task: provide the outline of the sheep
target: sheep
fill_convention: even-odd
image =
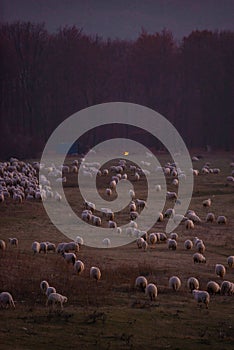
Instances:
[[[144,242],[145,242],[143,238],[141,237],[139,237],[136,241],[136,242],[138,249],[141,249]]]
[[[105,192],[107,196],[111,196],[112,194],[112,190],[110,188],[106,188]]]
[[[46,293],[45,293],[48,298],[50,294],[55,293],[56,293],[56,289],[54,287],[48,286],[47,290],[46,288]]]
[[[74,253],[70,253],[62,252],[62,255],[65,260],[68,264],[73,264],[73,265],[75,264],[76,256]]]
[[[9,238],[9,245],[12,246],[18,247],[18,239],[16,238]]]
[[[46,242],[47,246],[47,252],[52,251],[52,252],[56,252],[56,248],[55,244],[50,242]]]
[[[234,283],[233,283],[229,281],[223,281],[221,285],[220,292],[221,295],[233,295],[234,293]]]
[[[168,218],[172,217],[172,219],[175,215],[175,210],[172,208],[168,208],[164,214],[165,219],[166,218]]]
[[[32,244],[32,249],[34,254],[41,252],[40,251],[40,243],[36,241],[35,240]]]
[[[187,282],[187,286],[189,289],[191,293],[193,293],[191,292],[195,289],[198,290],[199,288],[199,283],[198,279],[194,277],[189,277],[191,278],[188,278]]]
[[[152,245],[156,243],[157,241],[157,235],[156,237],[155,233],[150,233],[149,237],[149,241]]]
[[[224,265],[220,264],[216,264],[215,267],[215,274],[220,277],[222,278],[224,277],[226,273],[226,269],[225,269]]]
[[[177,199],[177,195],[176,192],[171,192],[167,191],[166,195],[166,199],[171,200],[176,200]]]
[[[41,242],[40,244],[39,253],[44,252],[45,255],[47,252],[47,243],[45,242]]]
[[[95,204],[91,202],[85,201],[84,204],[85,209],[90,210],[91,212],[95,212],[94,211],[96,208]]]
[[[208,213],[206,216],[206,222],[214,222],[215,220],[215,215],[212,213]]]
[[[84,241],[82,237],[78,236],[77,236],[75,240],[75,241],[79,246],[79,247],[84,244]]]
[[[98,267],[94,267],[94,266],[90,268],[90,278],[95,279],[97,283],[98,279],[99,281],[101,277],[101,272],[99,268]]]
[[[112,180],[109,185],[109,188],[112,190],[116,190],[116,188],[117,184],[115,180]]]
[[[161,242],[166,242],[167,241],[167,237],[165,233],[161,232],[157,233],[156,232],[157,240]]]
[[[193,245],[193,242],[192,241],[188,239],[188,240],[185,241],[184,244],[185,249],[189,250],[192,249]]]
[[[164,217],[162,213],[160,212],[159,212],[156,217],[157,221],[158,222],[162,222]]]
[[[142,248],[145,252],[146,251],[148,247],[148,243],[144,240],[143,239]]]
[[[81,215],[81,219],[86,222],[89,222],[91,220],[92,216],[92,211],[87,209],[86,209],[82,211]]]
[[[150,283],[146,286],[145,290],[145,294],[149,297],[151,301],[155,300],[157,296],[157,286],[155,284],[151,283]]]
[[[0,240],[0,250],[4,251],[6,248],[6,244],[4,240]]]
[[[208,293],[214,295],[212,294],[216,294],[220,293],[220,287],[218,283],[214,281],[209,281],[207,284],[207,291]]]
[[[169,249],[173,250],[176,250],[177,248],[177,243],[175,239],[173,239],[169,238],[168,241],[168,249],[171,250]]]
[[[147,288],[148,283],[147,279],[143,276],[138,276],[135,281],[135,287],[136,289],[141,291],[144,292],[145,292],[146,286]]]
[[[49,286],[49,284],[46,280],[42,280],[44,281],[41,281],[40,286],[41,291],[45,294],[46,294],[46,291]]]
[[[59,243],[57,247],[56,252],[59,254],[63,252],[63,249],[66,243],[64,242],[60,242],[62,243]]]
[[[174,232],[170,233],[170,238],[176,240],[176,242],[178,238],[178,234]]]
[[[179,290],[179,289],[181,286],[181,279],[180,281],[179,277],[175,276],[172,276],[169,280],[169,288],[171,288],[175,291]]]
[[[62,249],[62,251],[67,253],[72,252],[79,252],[79,244],[76,242],[72,241],[68,243],[65,243]]]
[[[101,224],[102,222],[100,217],[93,215],[92,214],[91,220],[93,225],[97,226],[101,226]]]
[[[206,259],[203,254],[199,253],[195,253],[194,255],[193,253],[193,258],[194,264],[197,263],[206,263]]]
[[[131,189],[129,191],[129,195],[132,201],[135,197],[135,191]]]
[[[131,211],[130,214],[130,219],[133,220],[137,219],[138,215],[139,214],[135,211]]]
[[[193,290],[193,293],[192,291],[195,300],[196,300],[199,305],[199,303],[203,303],[207,306],[205,307],[208,308],[208,305],[210,301],[210,296],[208,292],[207,291]]]
[[[201,241],[199,241],[196,245],[196,247],[199,253],[203,254],[205,251],[205,246],[203,242]]]
[[[76,262],[75,260],[74,269],[74,270],[77,275],[81,274],[84,270],[85,266],[83,262],[81,260],[77,260]]]
[[[230,268],[234,267],[234,256],[229,256],[227,259],[227,263]]]
[[[131,201],[129,205],[129,211],[132,212],[136,212],[137,207],[136,206],[135,202],[133,201]]]
[[[136,206],[138,210],[143,209],[147,206],[146,201],[140,199],[136,199]]]
[[[14,303],[12,295],[8,292],[1,292],[0,295],[0,307],[3,308],[7,308],[8,306],[14,308],[15,310],[15,303]]]
[[[62,295],[58,293],[51,293],[48,297],[46,304],[47,308],[49,306],[52,308],[54,308],[55,304],[59,304],[62,310],[63,308],[63,304],[67,302],[68,300],[68,298],[67,297]]]
[[[135,181],[139,181],[140,180],[140,176],[139,173],[136,172],[134,175],[134,179]]]
[[[108,248],[111,246],[111,242],[109,238],[104,238],[102,242],[105,247]]]
[[[117,223],[115,221],[109,220],[108,223],[108,227],[111,228],[117,228]]]
[[[227,218],[225,216],[221,215],[222,216],[218,216],[217,221],[218,224],[227,224]]]
[[[204,208],[205,207],[210,207],[211,205],[211,199],[209,198],[207,199],[202,202]]]
[[[187,221],[186,219],[185,225],[186,229],[194,229],[194,225],[193,221],[188,219]]]

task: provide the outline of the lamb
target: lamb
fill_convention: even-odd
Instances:
[[[49,284],[46,280],[42,280],[44,281],[41,281],[40,286],[41,291],[45,294],[46,294],[46,291],[49,286]]]
[[[188,240],[185,241],[184,244],[185,249],[189,250],[192,249],[193,245],[193,242],[192,241],[188,239]]]
[[[189,277],[191,278],[188,278],[187,282],[187,286],[189,289],[192,294],[193,289],[194,290],[198,290],[199,288],[199,283],[198,279],[194,277]]]
[[[46,293],[45,293],[48,298],[50,294],[55,293],[56,293],[56,289],[54,287],[48,286],[47,290],[46,288]]]
[[[225,216],[221,215],[222,216],[218,216],[217,221],[218,224],[227,224],[227,218]]]
[[[168,241],[168,249],[171,250],[169,249],[173,250],[176,250],[177,247],[177,243],[175,239],[173,239],[169,238]]]
[[[18,247],[18,239],[16,238],[9,238],[9,242],[10,246],[13,246]]]
[[[230,268],[234,267],[234,256],[229,256],[227,259],[227,263]]]
[[[223,281],[221,285],[220,294],[223,295],[233,295],[234,293],[234,283],[233,283],[229,281]]]
[[[209,199],[211,198],[207,199],[202,202],[204,208],[205,207],[210,207],[211,205],[211,199]]]
[[[15,303],[14,303],[12,295],[8,292],[1,292],[0,295],[0,307],[3,308],[7,308],[8,306],[14,308],[15,310]]]
[[[73,265],[75,264],[76,256],[74,253],[70,253],[62,252],[62,255],[65,260],[68,264],[73,264]]]
[[[194,224],[192,220],[186,220],[185,225],[186,229],[194,229]]]
[[[0,250],[4,250],[3,251],[6,249],[6,244],[4,240],[0,240]]]
[[[179,290],[179,289],[181,286],[181,279],[180,281],[179,277],[175,276],[172,276],[169,280],[169,288],[171,288],[175,291]]]
[[[210,301],[210,296],[208,292],[207,291],[193,290],[193,293],[192,291],[195,301],[196,299],[197,303],[203,303],[207,306],[205,307],[208,308],[208,305]]]
[[[77,260],[74,265],[74,270],[77,275],[81,274],[84,270],[85,266],[83,262],[81,260]]]
[[[40,251],[40,243],[36,241],[35,240],[32,244],[32,249],[34,254],[41,252]]]
[[[197,263],[206,263],[206,258],[202,255],[204,254],[199,253],[195,253],[194,255],[193,253],[193,258],[194,264]]]
[[[215,267],[215,271],[216,275],[222,278],[224,277],[226,273],[226,269],[225,269],[224,265],[220,264],[216,264]]]
[[[208,293],[214,295],[212,294],[216,294],[220,293],[220,288],[219,284],[214,281],[209,281],[207,284],[207,291]]]
[[[49,307],[54,308],[55,304],[59,304],[62,310],[63,308],[63,304],[67,302],[68,300],[68,298],[67,297],[62,295],[58,293],[51,293],[48,297],[46,304],[46,306],[51,306]]]
[[[215,215],[212,213],[208,213],[206,216],[206,222],[214,222],[215,220]]]
[[[148,283],[147,279],[143,276],[138,276],[135,281],[135,288],[138,290],[145,292],[146,286],[147,288]]]
[[[101,272],[99,268],[97,267],[91,267],[90,270],[90,278],[92,278],[96,280],[96,283],[99,279],[100,281],[101,276]]]
[[[157,288],[155,284],[151,283],[147,285],[145,290],[145,294],[149,297],[151,301],[155,300],[157,296]]]

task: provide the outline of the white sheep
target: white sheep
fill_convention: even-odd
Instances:
[[[187,286],[191,292],[195,289],[198,290],[199,288],[199,283],[198,279],[194,277],[189,277],[191,278],[188,278],[187,282]]]
[[[211,199],[209,198],[207,199],[202,202],[204,208],[205,207],[210,207],[211,205]]]
[[[91,267],[90,270],[90,278],[95,279],[96,281],[100,280],[101,276],[101,272],[99,268],[97,267]]]
[[[207,284],[207,291],[208,293],[214,295],[212,294],[216,294],[220,293],[220,287],[218,283],[214,281],[209,281]]]
[[[206,259],[203,254],[199,253],[195,253],[194,255],[193,253],[193,258],[194,264],[197,263],[206,263]]]
[[[115,221],[109,220],[108,223],[108,227],[111,228],[117,228],[117,223]]]
[[[105,247],[108,248],[111,246],[111,242],[109,238],[104,238],[102,242]]]
[[[149,297],[151,301],[155,300],[157,296],[157,286],[155,284],[151,283],[150,283],[146,286],[145,290],[145,294]]]
[[[44,281],[41,281],[40,286],[41,291],[45,294],[46,294],[46,291],[49,286],[49,284],[46,280],[42,280]]]
[[[47,252],[52,251],[52,252],[56,252],[56,245],[55,244],[50,242],[46,242],[47,246]]]
[[[153,246],[157,241],[157,237],[155,233],[150,233],[149,236],[149,241]]]
[[[47,243],[45,242],[40,242],[40,244],[39,253],[44,252],[45,255],[47,252]]]
[[[79,247],[83,245],[84,245],[84,241],[82,237],[78,236],[77,236],[75,240],[75,241],[79,246]]]
[[[73,265],[75,264],[76,256],[74,253],[70,253],[62,252],[62,255],[65,260],[68,264],[73,264]]]
[[[177,242],[178,238],[178,234],[174,232],[170,233],[170,238],[176,240]]]
[[[148,283],[147,279],[143,276],[138,276],[135,281],[135,287],[136,289],[144,292],[148,284]]]
[[[67,253],[70,252],[75,252],[75,253],[79,252],[79,244],[76,242],[72,241],[68,243],[65,243],[62,249],[62,251]]]
[[[101,226],[101,224],[102,222],[100,217],[98,216],[92,215],[91,220],[92,224],[96,226]]]
[[[108,188],[106,188],[105,192],[107,196],[111,196],[112,194],[112,189]]]
[[[0,295],[0,307],[3,308],[7,308],[8,306],[14,308],[15,310],[15,303],[14,303],[12,295],[8,292],[1,292]]]
[[[212,213],[208,213],[206,216],[206,222],[214,222],[215,220],[215,215]]]
[[[81,260],[77,260],[76,262],[75,260],[74,269],[74,270],[77,275],[81,274],[84,270],[85,266],[83,262]]]
[[[201,241],[199,241],[196,245],[196,247],[199,253],[203,254],[205,251],[205,246],[203,242]]]
[[[166,199],[171,200],[176,200],[177,199],[177,195],[176,192],[173,192],[167,191],[166,195]]]
[[[193,242],[191,240],[187,239],[184,243],[184,245],[185,249],[189,250],[192,249],[193,245]]]
[[[160,186],[159,184],[155,186],[156,191],[159,192],[161,191],[161,184]]]
[[[40,249],[40,243],[36,241],[35,240],[32,244],[32,249],[34,254],[39,253]]]
[[[210,301],[210,296],[208,292],[207,291],[193,290],[193,293],[192,291],[195,301],[196,299],[197,303],[203,303],[207,306],[205,307],[208,308],[208,305]]]
[[[144,242],[145,242],[143,238],[142,237],[138,237],[140,238],[137,238],[136,242],[138,249],[141,249]]]
[[[223,281],[221,285],[220,294],[223,295],[233,295],[234,293],[234,283],[233,283],[229,281]]]
[[[227,263],[230,268],[234,267],[234,256],[229,256],[227,259]]]
[[[55,293],[56,293],[56,289],[54,287],[48,286],[47,290],[46,288],[46,293],[45,293],[48,298],[50,294]]]
[[[66,243],[64,242],[60,242],[62,243],[59,243],[57,247],[56,252],[59,254],[63,252],[63,249]]]
[[[168,241],[168,249],[171,250],[169,249],[173,250],[176,250],[177,248],[177,243],[175,239],[173,239],[169,238]]]
[[[185,221],[185,225],[186,229],[194,229],[194,225],[193,221],[188,219],[188,220]]]
[[[12,246],[18,247],[18,239],[16,238],[9,238],[9,245]]]
[[[143,239],[142,248],[145,252],[146,251],[148,247],[148,243],[144,240]]]
[[[176,276],[172,276],[169,280],[169,288],[173,289],[175,291],[179,290],[179,289],[181,286],[181,282],[180,278]]]
[[[216,264],[215,267],[215,274],[220,277],[223,278],[225,276],[226,272],[225,266],[221,264]]]
[[[0,242],[0,250],[4,250],[3,251],[6,249],[6,245],[5,241],[1,239]]]
[[[134,211],[131,211],[130,214],[130,219],[133,220],[137,219],[138,215],[138,212]]]
[[[136,205],[134,201],[131,201],[129,205],[129,211],[131,212],[135,212],[137,209]]]
[[[129,195],[132,200],[135,198],[135,194],[134,190],[130,189],[129,191]]]
[[[51,306],[49,307],[54,308],[55,304],[59,304],[62,310],[63,308],[63,304],[67,302],[68,300],[68,298],[67,297],[62,295],[58,293],[51,293],[48,297],[46,304],[46,306]]]
[[[225,216],[221,215],[222,216],[218,216],[217,221],[218,224],[227,224],[227,218]]]

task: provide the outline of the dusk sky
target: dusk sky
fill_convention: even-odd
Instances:
[[[83,29],[86,34],[97,34],[105,38],[136,39],[141,31],[142,27],[150,33],[158,32],[165,28],[171,30],[175,37],[179,39],[187,35],[193,30],[199,29],[220,30],[234,30],[234,0],[120,0],[116,1],[112,0],[5,0],[0,0],[0,18],[1,22],[12,22],[18,20],[30,21],[36,23],[41,22],[45,22],[46,28],[52,32],[56,32],[60,26],[73,25]]]

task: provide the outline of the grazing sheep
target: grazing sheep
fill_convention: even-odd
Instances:
[[[227,224],[227,218],[226,217],[222,215],[223,216],[218,216],[217,221],[218,224]]]
[[[79,246],[80,247],[82,245],[84,245],[84,241],[82,237],[78,236],[77,236],[75,240],[75,241]]]
[[[193,253],[193,258],[194,264],[197,263],[206,263],[206,258],[200,253],[195,253],[194,255]]]
[[[194,224],[192,220],[186,220],[185,225],[186,229],[194,229]]]
[[[152,245],[156,243],[157,241],[157,237],[155,233],[150,233],[149,237],[149,241]]]
[[[15,306],[12,295],[8,292],[1,292],[0,295],[0,307],[3,308],[7,308],[8,306],[14,308],[15,310]]]
[[[136,206],[138,210],[143,209],[147,206],[146,203],[146,201],[140,199],[136,199]]]
[[[117,228],[117,223],[115,221],[109,220],[108,225],[109,228]]]
[[[40,251],[40,243],[36,241],[35,240],[32,244],[32,249],[34,254],[41,252]]]
[[[215,220],[215,215],[212,213],[208,213],[206,216],[206,222],[214,222]]]
[[[142,237],[138,237],[140,238],[137,238],[136,242],[138,249],[141,249],[144,242],[145,242],[143,238]]]
[[[211,205],[211,199],[209,199],[211,198],[207,199],[202,202],[204,208],[205,207],[210,207]]]
[[[4,240],[0,240],[0,250],[4,250],[3,251],[6,249],[6,244]]]
[[[130,219],[133,220],[137,219],[138,215],[138,212],[134,211],[131,211],[130,214]]]
[[[92,214],[91,220],[93,225],[97,226],[101,226],[101,218],[97,216],[93,215]]]
[[[142,248],[145,252],[146,251],[148,247],[148,243],[144,240],[143,239]]]
[[[171,200],[176,200],[177,199],[177,195],[176,192],[173,192],[167,191],[166,195],[166,199]]]
[[[47,243],[45,242],[41,242],[40,244],[39,253],[44,252],[45,255],[47,252]]]
[[[62,243],[59,243],[56,250],[58,254],[61,254],[63,251],[63,249],[66,243],[64,242],[60,242]]]
[[[76,256],[74,253],[70,253],[62,252],[62,255],[65,260],[68,264],[73,264],[73,265],[75,264]]]
[[[97,267],[91,267],[90,270],[90,278],[92,278],[96,280],[96,281],[100,280],[101,276],[101,272],[99,268]]]
[[[167,241],[167,237],[165,233],[161,232],[157,233],[156,232],[157,240],[161,242],[166,242]]]
[[[92,211],[87,209],[86,209],[82,211],[81,216],[82,220],[86,222],[89,222],[91,220],[92,216]]]
[[[205,246],[203,242],[201,241],[199,241],[196,245],[196,247],[199,253],[203,254],[205,251]]]
[[[155,300],[157,296],[157,288],[155,284],[151,283],[147,285],[145,290],[145,294],[149,297],[151,301]]]
[[[164,217],[162,213],[160,212],[159,212],[156,218],[157,218],[157,222],[162,222]]]
[[[190,277],[189,279],[188,277],[187,284],[188,289],[189,287],[189,289],[191,293],[194,289],[197,290],[199,289],[199,283],[198,279],[194,277]]]
[[[132,200],[135,198],[135,194],[134,190],[130,189],[129,191],[129,195]]]
[[[12,246],[18,247],[18,239],[16,238],[9,238],[9,245]]]
[[[44,281],[41,281],[40,286],[41,291],[45,294],[46,294],[46,291],[49,286],[49,284],[46,280],[42,280]]]
[[[46,304],[46,306],[51,306],[49,307],[54,308],[55,304],[59,304],[62,310],[63,308],[63,304],[67,302],[68,300],[68,298],[67,297],[62,295],[58,293],[51,293],[48,297]]]
[[[175,239],[173,239],[169,238],[168,241],[168,249],[171,250],[169,249],[173,250],[176,250],[177,247],[177,243]]]
[[[56,252],[56,248],[55,244],[50,242],[46,242],[47,246],[47,252],[52,251],[52,252]]]
[[[65,243],[62,249],[62,251],[67,253],[72,252],[79,252],[79,244],[76,242],[72,241],[68,243]]]
[[[105,191],[107,196],[111,196],[112,194],[112,190],[110,188],[106,188],[106,190]]]
[[[175,210],[172,208],[168,208],[164,214],[165,219],[166,218],[168,218],[172,217],[172,219],[175,215]]]
[[[230,256],[227,258],[227,262],[228,266],[232,268],[233,266],[234,268],[234,256]]]
[[[169,288],[173,289],[175,291],[179,290],[179,289],[181,286],[181,279],[180,281],[179,277],[175,276],[172,276],[169,280]]]
[[[147,288],[148,283],[147,279],[143,276],[138,276],[135,281],[135,287],[136,289],[141,291],[144,292],[145,292],[146,286]]]
[[[224,265],[220,264],[216,264],[215,267],[215,274],[220,277],[222,278],[224,277],[226,273],[226,269],[225,269]]]
[[[208,308],[208,305],[210,301],[210,296],[208,292],[206,291],[193,290],[193,293],[192,291],[195,300],[196,300],[199,305],[199,303],[203,303],[207,306],[205,307]]]
[[[221,285],[220,294],[223,295],[233,295],[234,293],[234,283],[233,283],[229,281],[223,281]]]
[[[220,293],[220,288],[219,284],[214,281],[209,281],[207,284],[207,291],[208,293],[214,295],[212,294],[216,294]]]
[[[81,274],[84,270],[85,266],[83,262],[81,260],[77,260],[74,265],[74,270],[77,275]]]
[[[111,246],[111,242],[109,238],[104,238],[102,242],[105,247],[108,248]]]
[[[48,298],[50,294],[55,293],[56,293],[56,289],[53,287],[49,286],[46,291],[46,295]]]
[[[188,240],[185,241],[184,244],[185,249],[189,250],[192,249],[193,245],[193,242],[192,241],[188,239]]]
[[[91,202],[85,201],[84,204],[85,209],[90,210],[91,212],[95,212],[94,211],[96,208],[95,204]]]

